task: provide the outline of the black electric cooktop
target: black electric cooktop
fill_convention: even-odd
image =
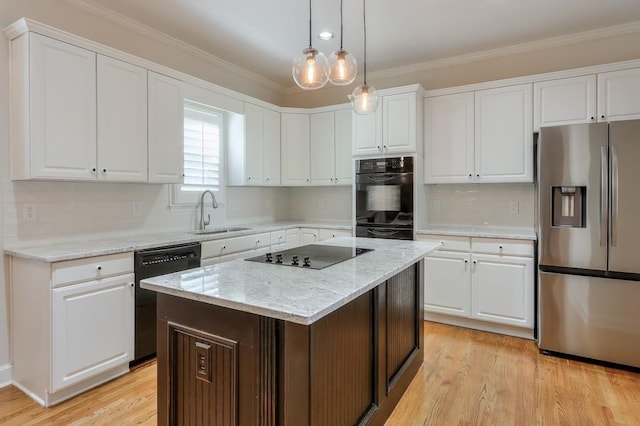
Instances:
[[[335,246],[314,244],[310,244],[281,251],[244,259],[249,261],[304,268],[318,270],[344,261],[373,250],[359,247],[351,247]]]

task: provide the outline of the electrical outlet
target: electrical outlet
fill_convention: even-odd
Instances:
[[[26,221],[33,221],[37,220],[37,215],[36,206],[32,204],[24,204],[23,207],[23,220]]]
[[[519,202],[517,201],[510,201],[509,204],[509,211],[511,215],[515,215],[519,214]]]
[[[132,204],[132,215],[135,216],[139,216],[141,212],[141,203],[138,201],[133,201]]]

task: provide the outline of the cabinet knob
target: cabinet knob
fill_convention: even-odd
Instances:
[[[466,265],[468,263],[468,259],[465,259],[464,262]]]
[[[96,269],[98,270],[96,271],[101,271],[102,270],[102,266],[100,265],[98,265]]]
[[[330,178],[330,181],[332,182],[335,180],[332,178]]]
[[[469,177],[472,177],[472,174],[469,174]]]
[[[476,174],[476,177],[480,177],[480,175],[478,174]]]
[[[595,120],[595,117],[591,116],[593,117],[590,117],[591,120]]]
[[[266,181],[269,182],[270,180],[270,178],[266,178]]]
[[[106,168],[102,169],[103,174],[104,173],[108,172],[107,171]]]
[[[306,182],[309,182],[311,180],[308,178],[307,177]]]
[[[378,144],[377,149],[380,150],[381,150],[381,148]]]
[[[601,115],[601,118],[604,119],[605,117],[605,115]]]
[[[248,177],[247,180],[250,181],[251,179],[251,177]]]
[[[333,180],[337,183],[338,182],[338,178],[336,178]]]
[[[499,245],[499,249],[502,250],[503,248],[503,246],[501,245]]]
[[[132,281],[130,284],[130,287],[134,287],[135,285]]]
[[[96,172],[96,168],[93,168],[92,171],[93,172],[95,173]]]
[[[441,244],[444,245],[445,245],[445,241],[441,241]]]
[[[222,250],[226,249],[226,245],[223,245],[222,248]]]
[[[477,264],[477,260],[473,260],[472,264],[473,262],[473,264]]]

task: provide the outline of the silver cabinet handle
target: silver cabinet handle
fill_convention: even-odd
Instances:
[[[611,146],[611,209],[610,232],[610,243],[612,247],[616,247],[617,243],[617,233],[618,211],[618,155],[615,146]]]
[[[603,146],[601,148],[601,159],[600,182],[600,219],[599,223],[600,243],[601,246],[605,246],[607,242],[606,230],[607,226],[607,215],[608,185],[607,178],[608,180],[608,158],[607,147]]]

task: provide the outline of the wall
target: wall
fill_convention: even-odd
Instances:
[[[317,221],[350,222],[352,219],[352,186],[338,186],[336,187],[316,187],[290,188],[287,206],[287,214],[290,219]]]
[[[430,225],[463,225],[480,227],[487,226],[499,226],[533,228],[535,224],[536,198],[535,184],[514,184],[465,184],[425,185],[429,221]],[[517,212],[511,209],[513,203],[517,203]]]

